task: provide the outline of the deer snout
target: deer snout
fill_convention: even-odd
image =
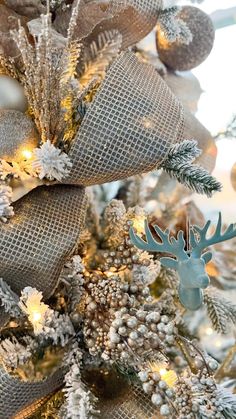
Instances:
[[[199,287],[202,288],[207,288],[209,286],[210,282],[209,276],[205,274],[203,275],[202,275],[198,277]]]

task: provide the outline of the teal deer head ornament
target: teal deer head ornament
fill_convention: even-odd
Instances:
[[[206,238],[212,221],[208,221],[203,228],[196,226],[191,226],[190,233],[190,241],[191,251],[186,250],[186,242],[184,238],[183,231],[179,231],[177,238],[171,237],[169,230],[163,231],[156,225],[152,227],[160,238],[162,242],[160,243],[155,240],[149,228],[147,220],[145,222],[145,231],[147,242],[137,236],[133,227],[130,228],[130,237],[133,244],[139,249],[152,252],[168,253],[172,254],[175,258],[168,257],[164,257],[160,259],[161,264],[166,267],[175,270],[179,277],[179,297],[182,304],[185,308],[192,310],[196,310],[201,307],[203,300],[203,290],[210,284],[210,279],[205,269],[206,265],[212,258],[212,253],[208,251],[203,253],[203,250],[214,244],[228,240],[236,236],[236,228],[233,223],[222,234],[222,217],[220,212],[218,222],[214,234],[210,237]]]

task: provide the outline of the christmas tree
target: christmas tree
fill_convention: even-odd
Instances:
[[[213,340],[214,334],[229,336],[236,322],[236,307],[225,290],[236,287],[231,280],[236,240],[236,225],[224,226],[221,214],[215,227],[203,215],[192,199],[192,191],[211,197],[222,185],[211,175],[216,161],[215,140],[193,115],[187,80],[177,72],[191,69],[203,62],[210,53],[214,42],[214,26],[209,16],[193,5],[179,7],[171,2],[159,0],[13,0],[0,2],[0,178],[0,245],[1,253],[0,276],[0,418],[61,418],[69,419],[104,418],[141,419],[169,417],[179,419],[236,418],[234,342],[230,343],[228,351],[207,350],[201,339],[201,330]],[[155,30],[157,54],[149,53],[136,44],[151,32]],[[232,135],[235,117],[224,135]]]

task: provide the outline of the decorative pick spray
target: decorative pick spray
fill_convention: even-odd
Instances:
[[[161,239],[162,243],[157,242],[154,238],[149,228],[147,219],[145,222],[145,231],[147,242],[141,239],[135,232],[133,227],[130,228],[130,237],[133,244],[140,249],[152,252],[160,252],[171,253],[176,259],[169,257],[164,257],[160,259],[161,264],[166,267],[175,270],[179,277],[180,282],[179,287],[179,297],[181,302],[184,307],[190,310],[196,310],[200,308],[203,302],[203,289],[207,288],[210,283],[210,279],[205,269],[206,264],[212,259],[212,253],[207,251],[202,254],[203,250],[210,246],[230,239],[236,236],[236,228],[234,224],[231,224],[224,233],[221,232],[222,228],[222,216],[220,212],[217,224],[214,234],[208,238],[206,237],[212,221],[208,220],[203,228],[196,226],[191,226],[190,233],[190,241],[191,251],[186,250],[186,242],[184,238],[183,231],[179,231],[177,237],[170,237],[170,230],[162,231],[158,225],[153,226],[154,230]]]

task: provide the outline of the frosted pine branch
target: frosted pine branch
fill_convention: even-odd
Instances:
[[[41,343],[51,338],[53,345],[60,345],[63,347],[67,344],[71,336],[74,336],[75,332],[72,324],[68,315],[64,314],[60,315],[58,312],[51,309],[42,300],[43,297],[42,292],[37,291],[37,289],[29,287],[26,287],[22,292],[19,304],[20,309],[28,316],[28,318],[34,329],[35,334],[38,338]]]
[[[55,180],[61,181],[69,172],[69,168],[73,167],[69,158],[66,153],[62,152],[61,150],[57,148],[49,141],[45,142],[40,148],[35,148],[34,153],[35,157],[32,163],[33,168],[36,170],[40,179],[46,178],[50,180]]]
[[[51,310],[46,318],[44,326],[42,331],[40,335],[40,339],[43,340],[47,339],[51,339],[54,345],[59,345],[63,347],[67,344],[70,338],[75,335],[74,327],[73,326],[68,315],[66,314],[60,314],[55,311]]]
[[[198,157],[202,154],[202,149],[201,151],[198,147],[198,142],[195,140],[185,140],[180,143],[178,143],[172,146],[168,153],[168,159],[174,159],[175,161],[179,160],[179,162],[192,162]]]
[[[0,302],[1,304],[4,308],[5,312],[9,313],[12,317],[18,317],[22,316],[22,313],[18,305],[19,299],[19,298],[11,289],[5,281],[1,278],[0,279]]]
[[[12,195],[12,189],[9,187],[3,184],[1,184],[0,187],[0,220],[4,222],[6,222],[8,218],[10,218],[14,215],[14,211],[12,205],[11,207]]]
[[[194,158],[194,153],[196,157],[200,154],[195,142],[194,141],[191,147],[191,141],[185,141],[182,143],[178,144],[171,148],[166,159],[162,164],[162,168],[170,175],[170,177],[174,178],[187,187],[192,190],[200,194],[204,194],[211,198],[213,192],[221,191],[222,186],[207,170],[202,167],[198,165],[193,165],[192,161]]]
[[[74,342],[72,349],[65,357],[65,364],[70,368],[68,372],[65,377],[65,388],[64,390],[66,398],[66,401],[63,407],[63,419],[91,419],[98,413],[95,409],[94,406],[97,400],[90,390],[86,388],[85,384],[82,382],[80,370],[82,362],[82,353],[79,347],[77,342]]]
[[[229,300],[224,297],[223,293],[219,291],[213,287],[209,287],[206,291],[205,289],[204,301],[207,307],[208,315],[212,323],[214,329],[219,333],[226,334],[229,330],[230,326],[236,323],[236,305]]]
[[[171,166],[165,168],[166,172],[173,178],[177,180],[193,191],[200,194],[204,194],[209,197],[212,197],[213,192],[217,192],[221,191],[222,185],[203,168],[200,166],[194,165],[194,166],[188,163],[184,163],[175,167]]]
[[[81,257],[77,255],[76,254],[65,266],[65,268],[62,273],[62,277],[61,279],[65,278],[65,280],[70,286],[69,292],[70,302],[71,311],[73,311],[77,306],[81,300],[83,295],[84,295],[85,290],[84,289],[84,282],[85,282],[83,274],[84,268]]]
[[[227,419],[234,419],[236,416],[236,395],[232,393],[222,385],[218,385],[217,388],[217,398],[220,402],[220,406],[221,406],[223,410],[222,411],[223,417]]]
[[[3,340],[0,344],[0,357],[3,364],[7,367],[15,369],[19,366],[24,364],[30,358],[31,358],[34,345],[34,340],[30,337],[24,337],[24,344],[20,343],[14,336],[12,339],[7,339]]]
[[[174,42],[177,41],[188,45],[192,40],[192,35],[190,30],[186,24],[182,19],[178,17],[179,12],[181,11],[181,7],[169,7],[162,11],[158,20],[158,31],[161,31],[166,40],[170,42]]]
[[[96,76],[102,79],[104,78],[107,68],[112,61],[116,58],[120,50],[122,42],[122,37],[117,30],[112,30],[99,34],[97,42],[93,41],[90,47],[89,55],[85,59],[85,69],[80,79],[81,86],[85,86]]]
[[[179,280],[175,271],[161,267],[160,272],[158,276],[158,280],[168,289],[172,289],[177,290],[179,285]]]
[[[153,283],[156,279],[158,276],[160,272],[160,262],[153,259],[152,255],[150,255],[146,252],[140,252],[139,260],[142,261],[142,260],[149,261],[149,265],[145,267],[145,264],[141,264],[137,265],[134,264],[132,273],[133,279],[133,281],[137,283],[141,283],[145,285],[149,285]]]

